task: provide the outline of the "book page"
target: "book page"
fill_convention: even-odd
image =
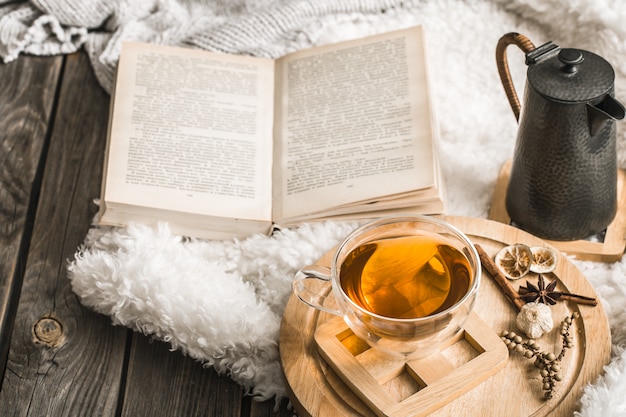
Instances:
[[[281,110],[276,114],[280,128],[274,132],[278,138],[275,144],[275,201],[282,201],[281,207],[276,207],[275,217],[291,218],[335,206],[434,186],[434,175],[431,115],[424,49],[421,28],[417,27],[363,39],[321,47],[288,55],[277,62],[277,81]]]
[[[272,110],[273,106],[273,60],[220,54],[190,49],[138,43],[124,43],[117,78],[110,132],[110,141],[104,197],[105,201],[169,210],[217,216],[271,221]]]

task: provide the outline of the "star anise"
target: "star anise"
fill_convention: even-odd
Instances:
[[[537,301],[546,304],[552,305],[556,304],[557,300],[561,297],[562,293],[555,290],[557,284],[557,280],[554,280],[546,286],[543,276],[539,273],[537,287],[528,281],[526,281],[526,287],[520,286],[519,290],[520,298],[526,302],[530,302]]]

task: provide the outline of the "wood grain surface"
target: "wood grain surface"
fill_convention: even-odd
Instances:
[[[560,320],[577,311],[581,316],[573,325],[574,347],[568,350],[561,364],[564,370],[564,380],[559,383],[554,397],[546,402],[542,396],[542,382],[537,369],[526,359],[517,355],[510,356],[505,368],[468,392],[431,414],[435,416],[467,415],[486,416],[572,416],[585,384],[595,380],[610,359],[611,340],[607,316],[602,306],[584,306],[564,301],[552,307],[555,329],[538,340],[544,351],[560,352],[561,342],[558,331]],[[300,416],[330,417],[339,416],[375,416],[370,408],[359,399],[320,356],[313,338],[317,328],[335,316],[310,308],[292,296],[286,308],[280,335],[281,357],[292,400]],[[494,221],[456,217],[444,217],[467,234],[473,242],[479,244],[491,257],[505,245],[523,243],[532,246],[546,246],[545,242],[523,231]],[[494,331],[515,330],[516,309],[488,275],[484,272],[475,311]],[[545,274],[548,280],[558,279],[558,289],[584,295],[595,296],[595,291],[579,270],[566,258],[559,254],[557,269],[553,273]],[[328,265],[332,255],[330,251],[317,263]],[[323,292],[329,291],[329,285],[320,281],[316,286]],[[536,281],[536,276],[530,275],[518,281],[514,285],[525,284],[525,279]]]
[[[13,63],[0,66],[0,265],[0,348],[2,355],[0,398],[0,416],[104,416],[182,416],[291,417],[293,413],[285,399],[277,407],[273,399],[262,402],[253,401],[238,384],[180,353],[169,351],[169,345],[112,324],[110,318],[83,307],[71,288],[67,273],[67,264],[85,237],[97,208],[93,201],[99,196],[109,111],[109,95],[98,85],[86,54],[82,52],[62,57],[21,57]]]
[[[73,55],[67,59],[60,83],[56,113],[50,123],[51,129],[45,163],[42,167],[43,174],[20,299],[11,340],[7,369],[0,393],[0,415],[7,415],[8,410],[1,410],[11,404],[12,411],[24,415],[110,415],[115,412],[124,360],[126,332],[121,328],[112,327],[108,318],[96,314],[83,307],[71,290],[66,271],[67,263],[86,234],[94,211],[91,201],[98,193],[99,181],[95,180],[104,148],[108,99],[103,90],[96,88],[84,55]],[[48,328],[42,333],[32,331],[43,320]]]
[[[45,150],[50,129],[49,125],[55,98],[55,92],[62,63],[61,59],[32,58],[28,60],[21,60],[9,65],[0,65],[0,279],[0,341],[8,341],[10,337],[24,270],[32,226],[32,221],[40,180],[40,162],[45,154]],[[4,371],[8,352],[8,343],[1,343],[0,348],[0,370]]]

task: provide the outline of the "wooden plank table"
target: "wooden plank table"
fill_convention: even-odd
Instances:
[[[96,81],[86,55],[82,52],[66,56],[46,57],[23,57],[0,68],[0,416],[293,416],[285,400],[274,413],[274,400],[258,403],[245,394],[238,384],[178,352],[169,352],[169,345],[111,324],[110,319],[83,307],[71,289],[66,270],[67,264],[86,235],[96,208],[92,201],[99,195],[110,98]]]

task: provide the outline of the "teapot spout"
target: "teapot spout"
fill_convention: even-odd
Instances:
[[[615,121],[617,120],[621,120],[625,117],[626,111],[623,105],[609,94],[606,94],[600,102],[594,105],[587,103],[588,122],[590,134],[593,136],[599,131],[604,123],[609,120]]]

